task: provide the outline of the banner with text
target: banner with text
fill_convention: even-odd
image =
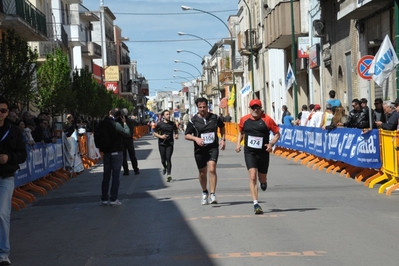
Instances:
[[[330,131],[319,128],[296,126],[295,127],[289,126],[279,125],[281,137],[277,144],[279,146],[312,154],[325,159],[341,161],[345,162],[354,166],[366,168],[373,168],[377,169],[381,167],[381,162],[378,130],[375,129],[364,133],[360,129],[340,128]]]

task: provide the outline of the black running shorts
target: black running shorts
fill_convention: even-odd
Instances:
[[[215,148],[204,149],[200,149],[196,150],[194,154],[196,163],[199,170],[207,166],[208,161],[214,161],[217,163],[218,158],[219,154],[219,148],[217,147],[213,147]]]
[[[258,172],[263,174],[267,174],[269,166],[270,156],[269,152],[245,152],[244,155],[247,168],[249,170],[250,168],[254,168],[258,169]]]

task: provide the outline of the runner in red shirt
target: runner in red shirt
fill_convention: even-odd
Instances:
[[[252,99],[249,104],[250,114],[246,115],[240,119],[239,128],[239,133],[237,138],[236,151],[238,154],[241,150],[241,142],[244,138],[244,156],[249,175],[250,181],[249,185],[252,198],[253,198],[254,210],[255,214],[262,214],[263,212],[258,203],[258,191],[257,180],[258,178],[261,185],[261,189],[265,191],[267,187],[267,176],[269,164],[269,154],[272,150],[273,145],[277,142],[280,137],[279,127],[277,125],[271,117],[263,113],[261,100],[257,99]],[[273,138],[269,142],[270,131],[274,134]]]

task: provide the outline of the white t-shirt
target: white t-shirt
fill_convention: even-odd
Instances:
[[[308,126],[311,127],[320,127],[322,120],[323,113],[319,111],[318,111],[314,113],[308,123]]]
[[[307,124],[307,120],[310,113],[309,111],[302,111],[301,121],[300,122],[300,126],[306,126]]]

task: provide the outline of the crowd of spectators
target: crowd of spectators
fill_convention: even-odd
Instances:
[[[335,91],[331,90],[329,94],[330,98],[327,102],[325,110],[322,112],[320,104],[303,105],[301,111],[295,121],[292,118],[287,106],[285,105],[282,106],[282,119],[281,123],[285,125],[294,125],[324,128],[322,129],[330,130],[341,127],[364,129],[375,128],[381,128],[387,130],[395,130],[399,129],[398,125],[399,115],[399,97],[395,102],[387,101],[384,102],[381,98],[376,98],[374,102],[375,109],[373,109],[368,106],[368,102],[366,98],[358,99],[353,99],[351,103],[352,108],[349,112],[349,115],[345,114],[345,109],[342,105],[340,100],[335,99]]]
[[[61,138],[61,134],[56,134],[56,132],[65,132],[67,137],[71,136],[76,129],[79,134],[83,134],[86,132],[92,132],[97,122],[93,120],[90,117],[86,119],[81,117],[75,121],[72,115],[68,114],[66,117],[66,121],[64,124],[53,121],[49,112],[42,112],[35,116],[29,111],[20,112],[17,106],[11,106],[9,112],[7,119],[13,124],[19,127],[24,136],[24,140],[27,145],[32,146],[36,143],[40,143],[44,144],[49,143],[56,143],[57,138]]]

